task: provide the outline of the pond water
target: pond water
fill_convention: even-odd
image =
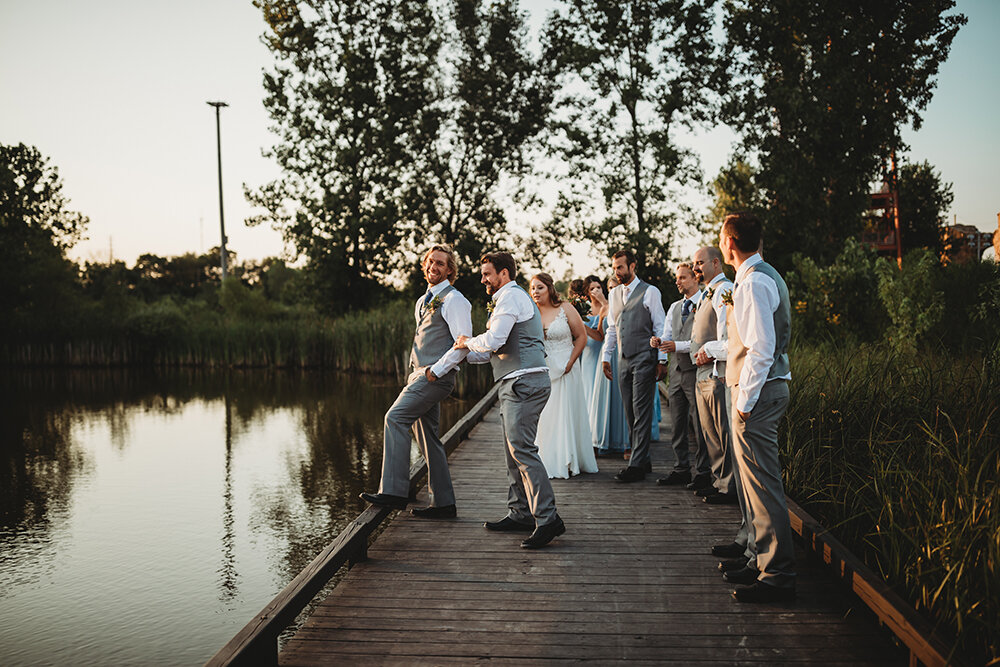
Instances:
[[[315,372],[249,371],[1,371],[0,386],[0,659],[4,665],[105,665],[202,664],[227,642],[365,507],[357,493],[377,489],[381,460],[383,414],[400,389],[397,379]],[[450,398],[443,410],[442,431],[447,430],[485,392],[484,378],[470,376],[465,399]]]

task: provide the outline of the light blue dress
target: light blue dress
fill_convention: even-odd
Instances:
[[[585,396],[589,407],[593,391],[597,368],[601,365],[600,360],[603,343],[592,339],[588,334],[587,339],[587,344],[581,356],[581,361]],[[596,328],[599,320],[599,316],[593,315],[586,318],[585,325],[591,328]]]
[[[611,382],[604,376],[602,363],[596,365],[589,413],[594,445],[602,455],[609,452],[624,452],[629,446],[629,433],[620,391],[617,380],[617,353],[610,359],[612,375],[616,380]],[[590,326],[596,328],[597,318],[595,315]],[[600,329],[605,330],[603,322]]]

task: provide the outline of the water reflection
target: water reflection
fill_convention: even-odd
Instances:
[[[364,507],[356,494],[377,485],[381,458],[381,419],[400,387],[394,379],[297,372],[116,371],[5,372],[0,379],[0,573],[0,638],[5,664],[182,664],[201,663],[219,648],[321,550]],[[471,397],[446,405],[441,418],[445,430],[465,412],[487,383],[483,375],[468,374]]]

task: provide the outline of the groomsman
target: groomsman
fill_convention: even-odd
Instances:
[[[692,331],[691,356],[696,366],[696,395],[699,419],[711,463],[712,485],[697,491],[710,504],[737,504],[736,479],[732,463],[729,422],[729,395],[725,383],[727,342],[727,307],[723,300],[726,293],[732,294],[733,284],[722,271],[723,261],[719,248],[704,247],[695,252],[693,266],[695,274],[705,285],[705,295],[696,312]]]
[[[551,392],[549,369],[545,361],[544,331],[539,310],[525,290],[515,283],[516,265],[512,256],[505,252],[490,252],[481,258],[482,283],[493,300],[486,332],[473,338],[461,335],[455,343],[456,349],[467,349],[469,363],[491,363],[495,381],[500,382],[499,393],[501,420],[505,441],[509,486],[507,515],[498,521],[485,523],[485,529],[498,532],[531,532],[521,544],[521,548],[538,549],[565,532],[565,527],[556,510],[554,494],[535,442],[538,418]]]
[[[410,356],[412,371],[405,386],[385,416],[382,475],[378,494],[360,493],[361,498],[375,505],[401,509],[409,503],[411,427],[428,465],[428,485],[431,498],[430,506],[411,510],[412,515],[423,518],[451,518],[457,515],[454,492],[445,450],[439,438],[440,402],[451,393],[455,385],[458,365],[467,353],[452,349],[455,339],[472,334],[471,304],[452,284],[456,277],[457,266],[453,250],[448,245],[434,245],[423,256],[421,266],[428,285],[427,291],[415,304],[416,329]]]
[[[604,374],[610,381],[614,381],[611,370],[611,355],[618,351],[618,379],[628,426],[631,449],[629,464],[614,476],[617,481],[627,483],[643,480],[646,473],[652,472],[650,449],[651,429],[656,383],[667,374],[666,354],[658,352],[648,344],[652,337],[662,338],[664,314],[660,293],[656,287],[642,281],[636,275],[636,257],[630,250],[620,250],[613,255],[612,267],[620,285],[611,290],[604,347],[602,357]]]
[[[674,470],[667,476],[657,480],[657,484],[667,486],[686,484],[693,490],[711,487],[711,465],[698,417],[696,397],[696,368],[691,355],[691,337],[697,309],[702,299],[699,283],[690,264],[681,262],[676,268],[676,286],[683,298],[671,304],[665,317],[662,339],[652,338],[650,344],[661,352],[670,354],[668,390],[668,400],[672,424],[672,446],[675,457]],[[689,445],[692,441],[696,446],[695,464],[696,473],[692,481]]]
[[[733,412],[731,424],[735,465],[752,523],[758,572],[752,585],[733,590],[734,597],[741,602],[789,601],[795,599],[795,564],[791,530],[782,482],[777,439],[777,426],[789,403],[788,381],[791,377],[787,350],[790,334],[790,305],[786,284],[778,272],[761,258],[762,223],[750,213],[736,213],[726,217],[720,233],[720,247],[724,260],[737,269],[731,314],[734,326],[729,327],[726,380],[732,391]]]

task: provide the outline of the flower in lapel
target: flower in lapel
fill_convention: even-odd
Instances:
[[[443,300],[438,296],[436,294],[428,304],[426,308],[426,312],[432,313],[438,309],[443,304]]]
[[[733,294],[732,290],[727,290],[723,292],[722,299],[723,304],[730,306],[734,305],[733,304]]]
[[[716,289],[717,288],[711,287],[705,290],[704,298],[711,302],[713,299]]]
[[[488,316],[491,316],[495,308],[495,303],[493,299],[492,298],[487,302],[486,309]]]

